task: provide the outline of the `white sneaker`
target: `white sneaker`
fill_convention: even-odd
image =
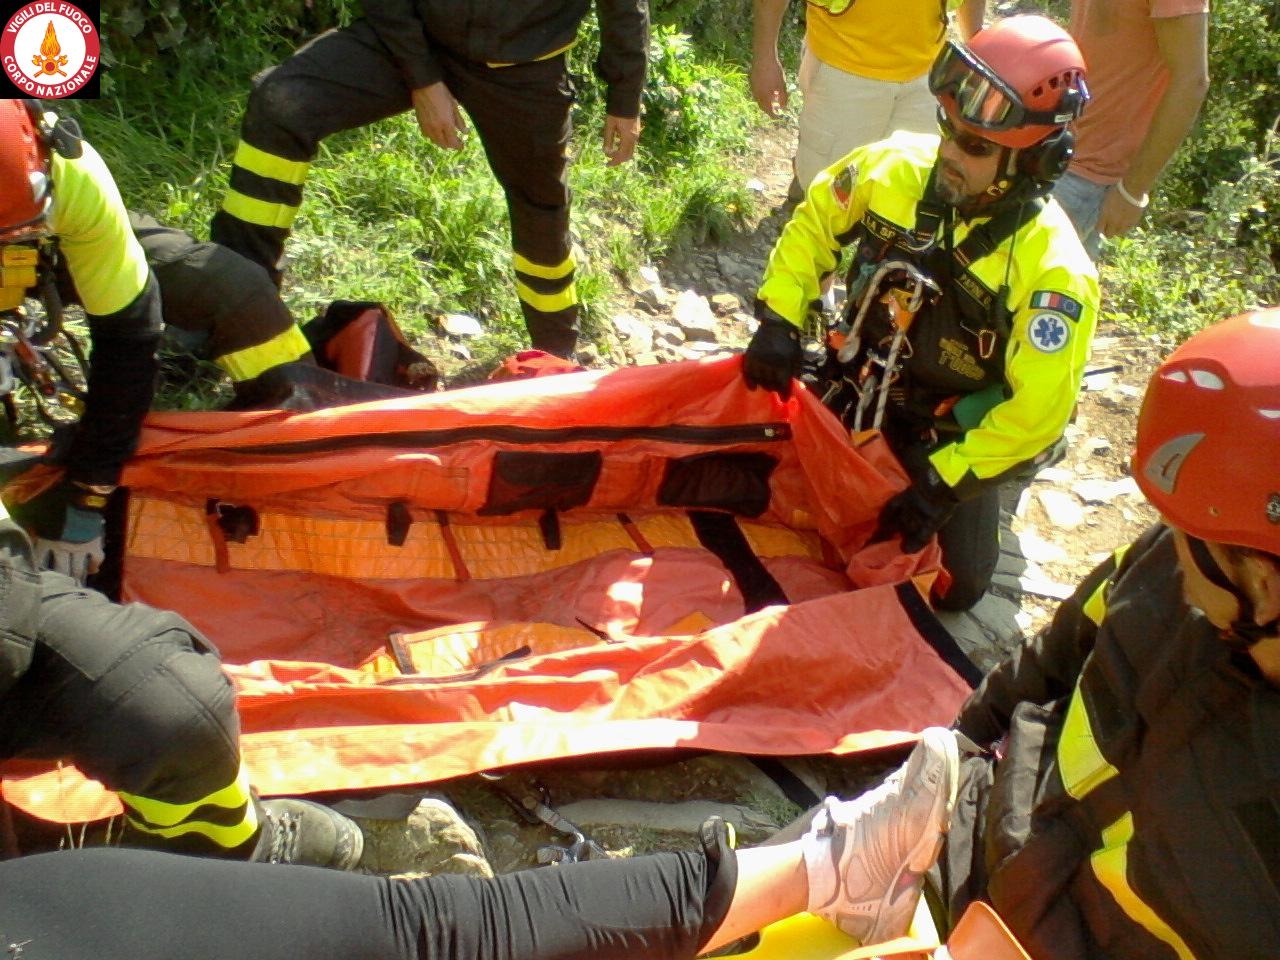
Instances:
[[[809,883],[809,910],[831,921],[864,944],[879,943],[907,934],[922,889],[924,873],[934,864],[949,825],[957,794],[959,774],[959,753],[954,733],[942,727],[927,728],[906,763],[876,788],[849,802],[827,797],[802,842]]]

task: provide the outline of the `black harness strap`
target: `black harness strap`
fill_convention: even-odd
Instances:
[[[690,511],[689,516],[695,532],[701,544],[717,556],[729,571],[742,595],[746,612],[751,613],[772,605],[789,603],[788,599],[781,587],[753,551],[734,517],[728,514],[706,511]]]

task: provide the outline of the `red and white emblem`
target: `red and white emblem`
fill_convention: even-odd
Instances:
[[[92,78],[100,62],[100,41],[97,29],[90,17],[78,7],[63,0],[37,0],[22,7],[9,19],[0,36],[0,63],[8,80],[26,95],[43,99],[63,98],[76,93]]]

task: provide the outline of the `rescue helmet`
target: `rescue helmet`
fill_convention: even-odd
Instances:
[[[1000,20],[974,34],[967,45],[949,40],[938,55],[929,73],[929,86],[953,125],[969,133],[1015,149],[1031,147],[1065,128],[1081,114],[1089,98],[1083,56],[1071,35],[1046,17],[1035,15],[1019,15]]]
[[[1193,537],[1280,555],[1280,362],[1280,307],[1271,307],[1233,317],[1193,335],[1160,365],[1149,384],[1139,417],[1133,475],[1145,495],[1170,523]]]
[[[49,173],[49,151],[44,137],[38,129],[28,103],[18,99],[0,99],[0,243],[20,241],[44,233],[44,222],[51,204],[51,183]]]

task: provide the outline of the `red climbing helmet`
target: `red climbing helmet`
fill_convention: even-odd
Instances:
[[[1208,328],[1191,337],[1162,363],[1150,382],[1139,418],[1133,473],[1144,494],[1172,524],[1199,539],[1237,545],[1280,556],[1280,308],[1272,307],[1234,317]]]
[[[49,154],[43,137],[37,129],[30,108],[23,100],[3,99],[0,103],[0,243],[20,241],[43,232],[45,219],[51,202],[51,185],[49,175]]]
[[[1088,99],[1084,59],[1071,35],[1043,16],[1025,15],[1002,19],[974,34],[967,45],[948,40],[930,70],[929,85],[953,125],[975,135],[1011,148],[1031,147],[1078,118]]]

